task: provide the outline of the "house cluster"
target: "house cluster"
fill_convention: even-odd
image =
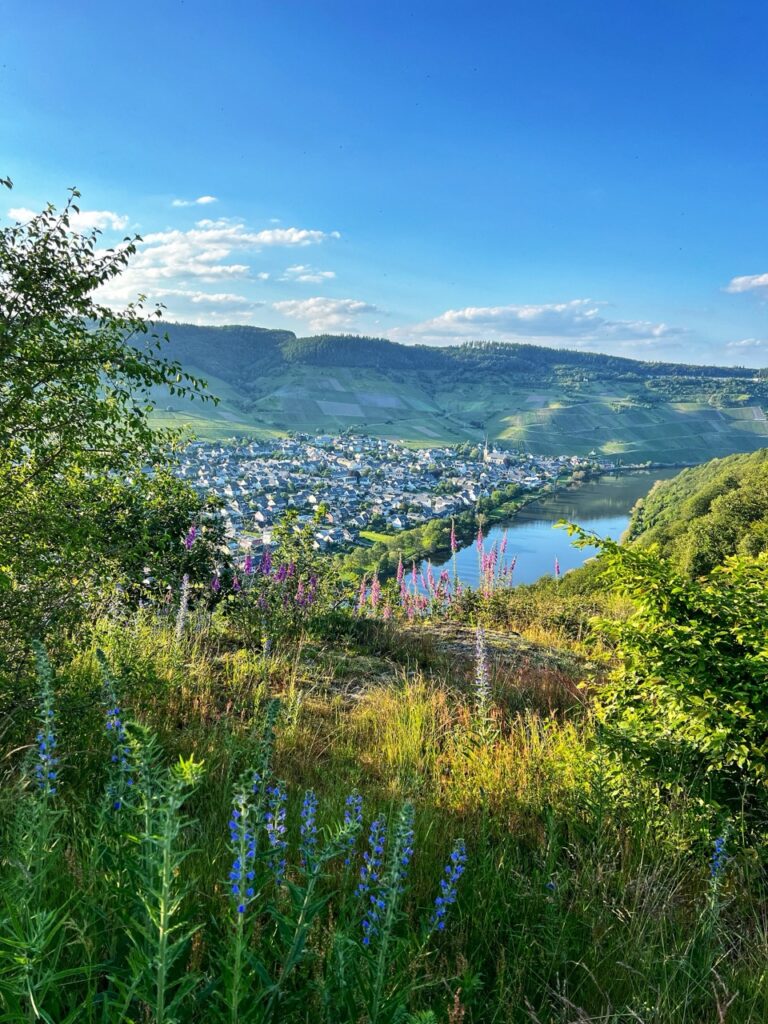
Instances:
[[[512,483],[526,490],[539,489],[566,474],[595,465],[593,460],[567,456],[545,456],[464,446],[411,449],[401,444],[376,437],[342,435],[297,436],[266,441],[195,442],[184,453],[178,472],[201,494],[214,493],[222,499],[229,547],[249,551],[271,543],[271,528],[289,508],[297,511],[299,524],[313,520],[319,504],[327,509],[314,533],[318,549],[342,548],[357,543],[363,530],[391,532],[415,526],[433,518],[446,518],[474,507],[477,501]]]

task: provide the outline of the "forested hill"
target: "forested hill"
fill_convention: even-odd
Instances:
[[[604,377],[630,376],[645,379],[661,376],[697,379],[755,377],[761,371],[742,367],[701,366],[690,364],[644,361],[596,353],[521,343],[475,342],[443,347],[401,344],[381,338],[341,334],[297,337],[293,332],[246,326],[209,327],[184,324],[162,324],[170,339],[169,354],[181,362],[194,364],[223,379],[240,380],[244,370],[293,364],[302,364],[327,368],[362,367],[382,370],[481,371],[509,371],[537,376],[566,368]]]
[[[189,422],[201,436],[222,437],[235,433],[334,432],[350,429],[421,443],[475,441],[488,437],[501,445],[544,453],[599,454],[629,462],[647,461],[686,464],[768,445],[768,425],[762,403],[768,404],[768,375],[757,369],[646,362],[595,353],[524,344],[476,342],[455,346],[402,345],[384,339],[333,334],[302,338],[288,331],[243,326],[211,327],[164,323],[169,339],[166,353],[190,371],[208,379],[213,392],[222,399],[218,407],[206,406],[195,419],[187,405],[174,399],[160,399],[159,415],[172,423]]]
[[[685,470],[672,479],[657,483],[647,497],[639,502],[634,510],[628,533],[629,540],[643,547],[658,543],[662,553],[692,575],[698,575],[709,571],[731,554],[755,555],[768,549],[768,448],[751,453],[717,459],[697,467]]]

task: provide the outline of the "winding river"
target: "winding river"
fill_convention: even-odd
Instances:
[[[594,554],[594,548],[574,548],[566,531],[553,525],[563,519],[573,522],[600,536],[618,540],[628,526],[631,510],[637,500],[646,495],[656,480],[677,476],[679,469],[660,469],[603,476],[534,501],[518,512],[509,523],[496,525],[487,534],[485,544],[486,551],[495,543],[501,544],[505,528],[507,532],[507,561],[516,556],[514,583],[530,583],[547,574],[553,574],[556,558],[563,573],[577,567]],[[479,578],[478,552],[474,543],[459,550],[456,556],[458,574],[464,585],[477,586]],[[445,568],[453,576],[453,561],[449,560],[432,568],[436,576]]]

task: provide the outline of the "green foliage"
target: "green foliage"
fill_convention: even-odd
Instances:
[[[658,545],[662,554],[672,559],[686,573],[694,576],[707,573],[733,553],[753,556],[768,549],[768,448],[747,455],[736,455],[684,471],[677,477],[657,484],[646,498],[635,507],[628,534],[630,541],[642,547]]]
[[[85,603],[97,602],[112,583],[140,584],[146,566],[164,576],[174,576],[172,551],[189,522],[207,513],[194,494],[162,471],[173,436],[154,431],[149,419],[152,390],[163,386],[176,395],[204,397],[204,384],[161,356],[162,337],[152,332],[141,304],[132,304],[119,314],[98,300],[98,290],[119,276],[136,250],[136,239],[125,239],[121,248],[100,251],[97,231],[82,236],[70,228],[79,193],[73,190],[61,213],[50,206],[29,221],[0,230],[0,496],[4,513],[0,525],[0,666],[12,667],[26,654],[26,637],[76,623]],[[146,466],[157,467],[153,480],[143,477]]]
[[[596,695],[598,713],[610,738],[633,764],[664,782],[685,780],[688,791],[733,809],[746,801],[755,812],[763,814],[768,771],[768,557],[750,560],[733,556],[706,577],[691,581],[653,551],[625,548],[574,529],[581,543],[594,543],[602,549],[600,564],[607,584],[632,598],[636,611],[626,621],[604,620],[600,627],[614,646],[618,665]]]

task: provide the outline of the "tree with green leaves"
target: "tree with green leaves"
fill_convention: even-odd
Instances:
[[[147,523],[154,503],[154,533],[167,545],[166,530],[157,520],[172,511],[166,501],[164,514],[159,511],[169,487],[164,467],[178,438],[169,431],[157,431],[150,420],[154,388],[194,398],[208,399],[205,384],[162,356],[163,338],[151,328],[160,310],[145,311],[141,298],[117,312],[103,299],[101,290],[125,270],[141,237],[126,237],[118,248],[100,249],[98,230],[80,234],[75,228],[79,194],[73,188],[61,212],[50,205],[27,222],[0,228],[0,588],[0,658],[15,658],[26,650],[25,638],[50,631],[58,623],[73,623],[85,599],[92,602],[94,594],[84,588],[137,573],[137,562],[154,556]],[[179,486],[173,498],[185,516],[200,517],[203,509],[191,490],[182,501]]]
[[[575,526],[569,528],[580,544],[600,547],[599,568],[607,586],[631,598],[636,611],[627,619],[601,620],[598,626],[616,653],[608,680],[595,691],[595,703],[605,736],[631,765],[674,791],[681,789],[721,808],[765,810],[768,793],[768,554],[752,559],[732,555],[705,577],[691,579],[654,550],[640,550],[599,539]]]

